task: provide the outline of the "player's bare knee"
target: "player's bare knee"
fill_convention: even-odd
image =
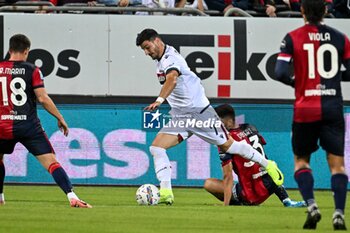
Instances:
[[[333,164],[332,166],[330,165],[329,167],[332,175],[337,174],[346,174],[344,163],[343,165],[339,164]]]
[[[294,170],[295,172],[302,169],[311,169],[310,165],[309,164],[305,164],[297,163],[296,162]]]
[[[204,185],[204,189],[209,192],[211,188],[213,181],[212,183],[212,179],[208,178],[210,179],[206,179]]]

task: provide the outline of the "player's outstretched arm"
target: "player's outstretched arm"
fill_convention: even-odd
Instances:
[[[224,205],[226,206],[230,204],[230,202],[232,195],[233,181],[232,168],[232,164],[231,162],[222,167],[223,171],[223,177],[224,195]]]
[[[177,78],[179,75],[179,73],[175,70],[171,70],[166,76],[166,80],[156,101],[151,104],[144,109],[145,110],[152,111],[158,108],[162,103],[171,93],[174,89],[176,85],[177,79]]]
[[[295,81],[290,75],[289,73],[289,69],[290,63],[283,60],[277,60],[276,63],[275,70],[276,80],[277,80],[287,85],[294,87]]]
[[[52,100],[48,95],[45,89],[46,88],[35,88],[34,91],[37,99],[39,103],[43,104],[42,105],[45,109],[47,111],[52,115],[58,120],[58,126],[65,136],[67,136],[69,131],[68,126],[63,117],[60,113],[56,106]]]

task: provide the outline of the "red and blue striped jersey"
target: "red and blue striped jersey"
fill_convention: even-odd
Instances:
[[[342,75],[341,66],[346,61],[350,59],[350,42],[346,35],[333,28],[323,24],[316,25],[312,24],[307,24],[287,34],[281,44],[281,51],[278,56],[278,60],[289,62],[293,61],[295,77],[295,89],[294,122],[312,122],[332,117],[338,117],[342,112],[343,104],[341,86]]]
[[[27,129],[38,123],[39,119],[37,115],[36,100],[34,89],[44,87],[43,76],[40,70],[31,63],[19,61],[5,61],[0,63],[0,139],[12,139],[18,136]]]

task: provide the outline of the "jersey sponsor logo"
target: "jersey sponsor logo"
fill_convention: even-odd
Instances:
[[[336,96],[336,90],[334,89],[327,89],[323,90],[317,89],[311,89],[309,90],[305,90],[305,96]]]
[[[2,115],[1,118],[1,120],[27,120],[27,116],[25,115]]]
[[[311,89],[305,90],[305,96],[336,96],[336,89],[326,89],[326,86],[321,84],[318,84],[315,89]]]

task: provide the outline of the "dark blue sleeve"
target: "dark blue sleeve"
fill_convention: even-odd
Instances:
[[[232,154],[224,153],[219,153],[219,156],[222,163],[223,164],[230,162],[231,162],[233,154],[232,156]]]
[[[295,83],[295,80],[291,77],[289,73],[289,69],[290,63],[287,62],[282,60],[277,60],[276,63],[275,70],[276,80],[277,80],[287,85],[294,87]]]
[[[275,69],[276,80],[277,80],[287,85],[294,87],[295,82],[294,81],[289,72],[289,68],[291,64],[293,55],[293,42],[291,37],[288,33],[284,38],[281,43],[280,50],[280,52],[277,58]]]

